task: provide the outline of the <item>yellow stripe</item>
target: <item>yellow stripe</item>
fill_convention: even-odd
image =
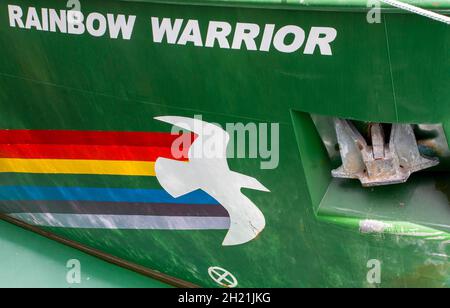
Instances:
[[[115,175],[142,176],[155,176],[154,162],[132,161],[91,160],[77,160],[55,159],[7,159],[0,159],[0,173],[24,173],[69,174],[92,174]]]

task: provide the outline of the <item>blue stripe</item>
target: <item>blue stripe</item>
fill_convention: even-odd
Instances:
[[[79,201],[116,202],[135,202],[158,203],[189,204],[205,204],[218,205],[217,201],[204,192],[200,190],[195,191],[179,198],[173,198],[168,193],[163,190],[149,189],[133,189],[111,188],[90,188],[68,187],[48,187],[26,186],[0,186],[0,201],[3,200],[11,201],[16,200],[32,200]]]

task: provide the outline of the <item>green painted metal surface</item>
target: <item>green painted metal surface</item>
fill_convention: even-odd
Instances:
[[[440,240],[430,241],[393,232],[378,234],[360,232],[359,220],[376,220],[381,218],[372,211],[377,205],[376,200],[363,205],[349,223],[339,211],[321,213],[321,202],[330,185],[329,162],[308,113],[343,117],[365,121],[423,123],[442,123],[449,131],[450,33],[447,25],[409,14],[383,13],[381,24],[367,24],[365,12],[310,11],[298,6],[298,10],[252,8],[236,6],[166,4],[149,2],[95,0],[82,2],[83,12],[132,14],[137,16],[132,40],[114,40],[104,37],[43,32],[8,27],[6,8],[10,1],[0,0],[0,124],[2,129],[48,129],[134,131],[169,131],[170,127],[152,118],[163,115],[192,116],[200,113],[207,122],[227,123],[272,122],[280,123],[280,164],[275,170],[261,170],[259,159],[229,159],[231,169],[255,177],[272,192],[266,193],[250,190],[243,191],[265,214],[267,226],[257,239],[242,246],[222,247],[225,230],[196,231],[116,230],[45,228],[46,230],[127,260],[203,286],[218,286],[208,275],[208,267],[221,266],[235,275],[241,287],[367,287],[368,260],[379,259],[383,265],[382,287],[435,286],[450,287],[447,234]],[[313,26],[334,27],[338,34],[332,46],[333,56],[305,55],[302,51],[286,54],[273,49],[269,52],[196,47],[153,43],[150,20],[151,16],[198,20],[203,30],[211,20],[276,25],[297,25],[308,31]],[[137,177],[48,175],[6,175],[1,176],[4,185],[21,185],[149,188],[157,184],[155,179]],[[431,185],[428,204],[408,198],[385,200],[382,207],[387,208],[390,202],[395,210],[388,220],[408,224],[410,206],[437,213],[429,216],[430,224],[435,219],[447,230],[450,222],[441,220],[441,212],[448,217],[450,209],[446,196],[447,192]],[[36,1],[15,0],[14,4],[24,7],[32,6],[64,9],[66,4],[50,0]],[[372,197],[356,192],[357,196],[341,206],[352,210],[354,200]],[[450,2],[444,1],[439,6],[446,9]],[[404,203],[404,208],[398,208],[398,202]]]
[[[124,0],[122,1],[135,2],[162,3],[203,5],[235,6],[256,7],[272,7],[290,9],[297,9],[295,8],[318,10],[316,9],[334,10],[357,9],[366,9],[372,5],[373,3],[362,0],[304,0],[300,1],[294,0],[191,0],[187,1],[171,0]],[[450,6],[447,0],[440,1],[424,0],[406,0],[402,2],[425,8],[428,8],[436,10],[447,10]],[[385,4],[379,4],[384,8],[392,8]]]
[[[2,261],[0,265],[0,287],[5,288],[23,287],[30,288],[75,288],[79,287],[88,288],[163,288],[168,286],[160,282],[121,268],[85,254],[75,249],[55,242],[6,222],[0,221],[0,257]],[[79,260],[81,277],[80,283],[69,283],[66,278],[73,266],[67,267],[68,260]]]

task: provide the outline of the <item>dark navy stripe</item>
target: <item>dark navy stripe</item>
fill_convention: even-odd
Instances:
[[[215,206],[200,204],[170,204],[148,203],[120,203],[112,202],[108,203],[102,202],[58,201],[2,201],[0,205],[0,213],[6,214],[19,213],[46,213],[69,214],[115,215],[138,215],[161,216],[191,216],[214,217],[229,217],[228,212],[221,206]]]
[[[128,202],[133,203],[137,202],[152,203],[189,204],[203,204],[218,205],[218,202],[203,191],[199,190],[178,198],[171,197],[168,193],[163,190],[151,189],[135,189],[113,188],[93,188],[71,187],[49,187],[27,186],[0,186],[0,201],[5,200],[32,200],[77,201],[112,202]]]

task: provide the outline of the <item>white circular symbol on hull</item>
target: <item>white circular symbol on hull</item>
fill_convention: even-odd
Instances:
[[[222,268],[218,267],[210,267],[208,270],[209,276],[217,283],[223,287],[230,288],[235,288],[238,284],[237,279],[228,271]]]

